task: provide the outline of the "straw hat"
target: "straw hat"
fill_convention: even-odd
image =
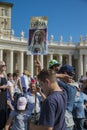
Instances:
[[[28,75],[26,76],[31,76],[30,72],[28,70],[24,70],[23,74]]]

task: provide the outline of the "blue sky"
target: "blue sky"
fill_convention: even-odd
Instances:
[[[47,16],[48,18],[48,41],[50,38],[51,33],[53,36],[54,34],[54,41],[59,41],[61,35],[63,36],[63,40],[64,42],[68,42],[69,41],[69,37],[72,36],[72,41],[75,42],[79,42],[79,36],[82,35],[84,40],[87,33],[87,0],[0,0],[1,1],[10,2],[14,4],[13,8],[12,9],[12,23],[11,28],[14,29],[15,33],[15,36],[19,37],[22,30],[25,32],[25,38],[28,38],[28,33],[30,22],[30,17],[33,16]]]

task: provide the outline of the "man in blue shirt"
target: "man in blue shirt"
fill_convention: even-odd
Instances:
[[[63,88],[66,90],[68,98],[67,101],[68,99],[67,104],[65,117],[66,118],[67,130],[73,130],[74,124],[73,117],[72,113],[75,100],[76,91],[76,87],[72,84],[76,81],[73,80],[73,78],[75,74],[74,67],[73,67],[70,65],[66,64],[64,65],[60,68],[59,73],[66,74],[72,77],[72,80],[70,80],[64,81],[66,80],[63,81],[58,79],[58,84]]]
[[[30,129],[33,130],[66,130],[65,117],[65,112],[67,101],[67,95],[64,89],[63,91],[59,86],[56,79],[56,73],[52,70],[48,69],[50,70],[43,70],[39,73],[38,77],[41,87],[43,91],[47,96],[47,97],[44,101],[42,105],[40,117],[39,124],[39,126],[30,125]]]

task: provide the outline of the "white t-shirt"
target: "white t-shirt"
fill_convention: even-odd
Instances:
[[[13,82],[8,80],[7,84],[10,88],[11,87],[12,96],[13,96],[15,91],[14,87],[14,83]]]
[[[21,79],[22,87],[25,87],[26,89],[27,91],[29,87],[29,82],[30,80],[28,76],[23,74],[20,79]]]
[[[28,105],[27,106],[28,110],[30,113],[34,113],[35,100],[35,96],[30,93],[32,92],[27,92],[25,95],[25,96],[27,99]],[[42,98],[40,94],[38,92],[36,95],[36,113],[39,113],[41,108],[41,104]]]

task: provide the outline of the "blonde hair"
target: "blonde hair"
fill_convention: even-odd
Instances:
[[[4,61],[0,61],[0,67],[3,65]]]
[[[6,63],[4,61],[0,61],[0,73],[1,73],[5,76],[6,76],[6,72],[5,71],[1,71],[1,66],[2,68],[3,63]]]

